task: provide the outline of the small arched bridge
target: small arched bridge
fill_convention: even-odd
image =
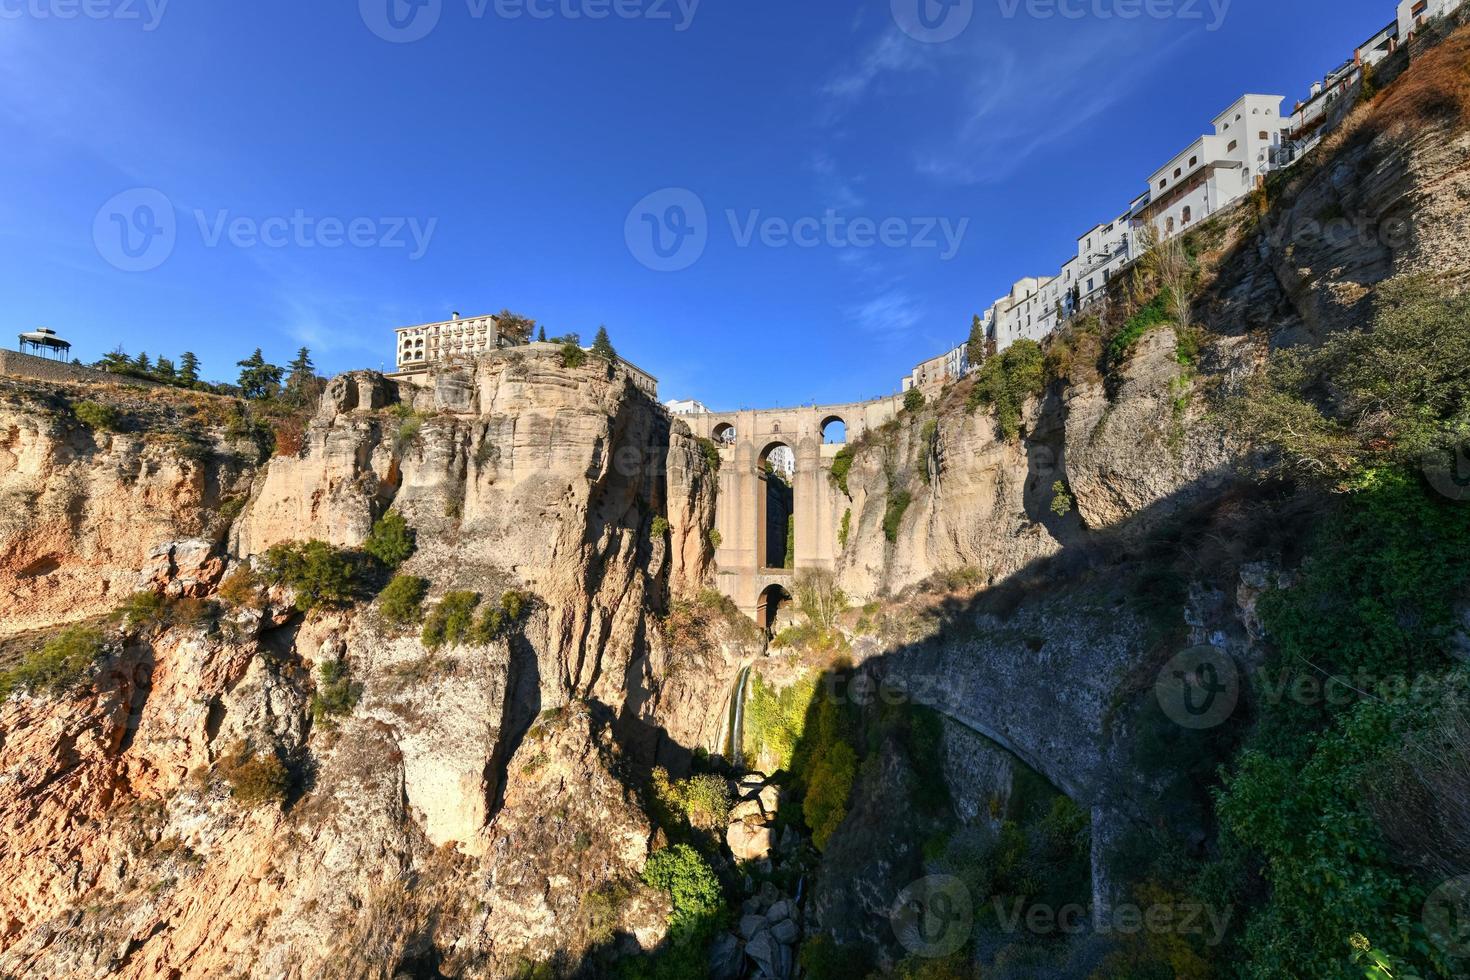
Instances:
[[[716,526],[721,540],[716,555],[718,588],[764,626],[770,627],[797,571],[809,568],[833,569],[840,549],[837,538],[847,500],[828,478],[832,462],[846,443],[898,416],[902,401],[896,396],[866,402],[682,416],[696,434],[715,441],[722,456]]]

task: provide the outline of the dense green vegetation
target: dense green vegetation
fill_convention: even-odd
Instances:
[[[415,550],[415,536],[404,517],[396,510],[391,509],[382,517],[376,521],[364,545],[364,550],[389,568],[396,568],[409,558]]]
[[[407,575],[397,575],[392,579],[379,596],[381,614],[391,623],[402,626],[411,625],[419,622],[423,617],[422,602],[428,591],[429,583],[426,579]]]
[[[886,504],[883,522],[883,528],[885,537],[889,543],[896,543],[903,518],[912,501],[912,495],[908,490],[903,489],[895,491],[891,491]]]
[[[848,484],[848,478],[854,461],[856,450],[854,446],[849,445],[842,448],[833,458],[829,473],[829,480],[850,498],[851,494]]]
[[[1438,485],[1437,449],[1466,438],[1470,418],[1470,303],[1414,282],[1383,290],[1372,330],[1339,334],[1312,351],[1279,351],[1235,411],[1257,443],[1277,454],[1283,470],[1335,491],[1312,530],[1296,580],[1263,596],[1258,609],[1271,641],[1269,662],[1254,678],[1260,715],[1218,793],[1222,857],[1202,874],[1200,886],[1217,900],[1249,909],[1234,940],[1245,978],[1364,976],[1362,941],[1396,969],[1448,976],[1459,968],[1425,934],[1421,913],[1427,894],[1446,878],[1470,872],[1470,851],[1461,835],[1442,833],[1446,818],[1470,819],[1470,772],[1436,765],[1437,758],[1466,756],[1470,733],[1456,700],[1466,690],[1466,675],[1449,650],[1458,601],[1470,584],[1470,507],[1455,486]]]
[[[119,428],[120,422],[119,414],[113,406],[106,405],[91,401],[83,401],[73,404],[73,414],[82,422],[90,428],[99,431],[115,431]]]
[[[284,583],[296,592],[296,607],[303,612],[323,607],[348,605],[355,599],[361,583],[359,568],[352,555],[321,541],[314,540],[303,543],[295,542],[278,544],[267,550],[262,561],[262,574],[273,583]]]
[[[630,980],[693,980],[706,975],[706,945],[728,917],[720,881],[706,859],[694,848],[686,844],[675,844],[651,855],[642,873],[643,883],[669,893],[672,906],[669,921],[669,937],[665,946],[652,956],[625,960],[619,964],[619,975]]]
[[[1022,413],[1027,399],[1041,395],[1044,389],[1044,356],[1040,345],[1033,341],[1024,339],[1015,342],[998,356],[987,359],[976,373],[974,386],[969,396],[967,406],[970,411],[983,407],[994,411],[1001,434],[1007,439],[1017,438],[1021,430]]]
[[[59,695],[79,687],[88,680],[92,666],[103,652],[103,636],[94,629],[74,627],[54,637],[11,669],[0,671],[0,701],[16,690]]]
[[[319,678],[316,692],[311,700],[311,708],[314,721],[318,724],[329,723],[333,719],[351,714],[361,697],[363,686],[353,681],[347,664],[339,659],[322,662],[318,669]]]

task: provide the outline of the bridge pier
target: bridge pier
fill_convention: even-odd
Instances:
[[[721,545],[716,549],[717,587],[745,613],[758,620],[763,611],[762,596],[774,585],[789,589],[797,571],[812,568],[834,569],[839,553],[838,530],[849,501],[829,480],[832,461],[846,443],[895,418],[903,406],[897,395],[869,402],[682,416],[698,436],[714,440],[720,448],[721,462],[716,520]],[[794,569],[771,568],[767,557],[764,461],[776,446],[786,446],[794,453],[796,465],[792,479],[794,534]],[[824,439],[824,431],[840,421],[846,434],[841,441]]]

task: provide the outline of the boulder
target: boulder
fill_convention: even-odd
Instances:
[[[776,980],[788,980],[792,976],[793,956],[790,947],[779,943],[768,931],[757,935],[746,947],[746,954],[756,966],[757,971],[756,976]]]
[[[215,553],[215,543],[204,539],[186,539],[162,543],[151,550],[137,577],[135,591],[161,591],[172,598],[205,596],[222,576],[225,566],[225,559]]]
[[[765,920],[773,924],[792,918],[792,907],[789,901],[783,899],[772,904],[765,916]]]
[[[748,914],[742,916],[739,923],[739,932],[741,937],[748,941],[761,931],[766,928],[767,921],[764,917],[757,914]]]
[[[779,942],[786,946],[794,946],[799,938],[799,929],[794,920],[787,918],[776,924],[771,930],[771,935]]]
[[[754,826],[741,822],[730,825],[727,832],[727,842],[734,857],[738,860],[759,860],[769,855],[774,842],[774,834],[769,828],[757,825]]]
[[[711,980],[738,980],[741,974],[743,963],[743,953],[740,941],[734,936],[727,933],[717,937],[711,947],[708,959],[708,974]]]

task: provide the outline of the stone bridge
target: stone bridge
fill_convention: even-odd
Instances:
[[[718,588],[764,627],[772,624],[779,604],[790,596],[790,584],[797,570],[812,568],[833,569],[839,551],[838,530],[848,500],[828,480],[832,462],[844,445],[896,417],[903,406],[900,397],[894,396],[867,402],[681,416],[697,435],[714,440],[722,457],[716,527],[721,541],[716,553]],[[795,468],[789,483],[768,472],[767,464],[775,450],[784,446],[794,454]],[[788,520],[794,523],[789,554],[783,532]]]

